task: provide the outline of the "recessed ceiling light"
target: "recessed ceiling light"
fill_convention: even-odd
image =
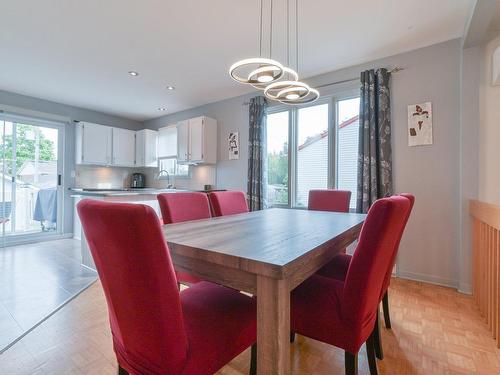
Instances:
[[[129,71],[128,74],[132,76],[138,76],[139,74],[138,72],[134,71]]]
[[[175,90],[175,87],[173,86],[167,86],[166,89],[169,90]]]
[[[159,106],[158,111],[165,111],[168,109],[164,107],[160,107]]]

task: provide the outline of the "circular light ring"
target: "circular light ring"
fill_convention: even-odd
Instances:
[[[298,81],[298,74],[292,69],[285,66],[283,66],[284,75],[281,78],[287,77],[286,81],[290,81],[294,82]],[[261,90],[265,90],[266,88],[270,83],[258,83],[256,84],[250,84],[255,88]],[[252,75],[256,70],[252,72],[249,74]],[[279,79],[276,83],[280,82]],[[275,92],[271,92],[272,94]]]
[[[273,71],[278,72],[273,75],[273,80],[265,83],[267,84],[275,82],[283,76],[284,72],[284,68],[282,64],[277,61],[271,59],[261,58],[249,58],[237,62],[230,67],[229,72],[230,76],[236,81],[240,83],[249,84],[263,84],[256,79],[254,80],[248,78],[252,78],[252,75],[246,78],[238,75],[238,70],[252,65],[258,65],[257,69],[252,70],[251,74],[257,70],[262,69],[267,69],[264,71]]]
[[[264,95],[268,98],[272,100],[276,100],[282,103],[287,104],[300,104],[309,103],[313,102],[319,98],[319,92],[315,89],[310,88],[307,84],[299,81],[296,82],[292,81],[281,81],[283,82],[278,82],[268,85],[264,91]],[[299,96],[295,99],[287,99],[286,95],[295,91]]]
[[[278,100],[286,99],[291,100],[287,98],[288,93],[289,94],[296,94],[298,97],[292,100],[297,100],[304,97],[308,95],[310,91],[310,87],[309,89],[304,87],[296,86],[298,87],[290,87],[283,89],[282,90],[278,92],[276,96]]]
[[[263,84],[267,83],[270,81],[266,82],[261,81],[257,78],[263,73],[270,73],[270,74],[274,79],[274,73],[280,71],[280,69],[274,66],[270,65],[264,65],[252,71],[248,76],[248,81],[251,82],[256,82],[254,81],[260,82]]]
[[[311,88],[310,89],[309,94],[300,98],[292,100],[283,99],[279,100],[278,101],[284,104],[293,105],[297,105],[311,103],[319,99],[320,95],[318,90]]]
[[[298,81],[281,81],[270,84],[266,87],[264,91],[264,95],[270,99],[275,100],[279,100],[284,99],[283,95],[291,91],[298,90],[306,90],[308,93],[310,89],[308,85],[302,82]]]

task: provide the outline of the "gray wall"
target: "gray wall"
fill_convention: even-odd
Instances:
[[[416,204],[401,245],[398,261],[398,274],[404,277],[459,287],[459,246],[461,230],[459,220],[460,215],[459,194],[460,108],[461,50],[460,39],[447,42],[322,75],[306,80],[314,86],[359,76],[360,71],[368,68],[401,66],[406,69],[394,75],[392,81],[392,110],[394,178],[396,192],[410,192],[416,195]],[[184,119],[200,115],[206,115],[219,120],[219,144],[224,145],[228,131],[240,131],[241,157],[239,161],[229,161],[224,147],[219,147],[219,160],[217,168],[217,185],[222,188],[246,190],[247,171],[248,107],[241,105],[255,94],[250,94],[171,115],[144,123],[145,127],[153,129]],[[407,147],[407,105],[431,100],[433,105],[434,144],[430,146]],[[334,92],[343,85],[326,90]]]
[[[69,187],[74,186],[74,179],[71,175],[75,168],[75,129],[73,121],[84,121],[93,122],[106,125],[131,129],[142,129],[143,125],[139,122],[76,107],[3,91],[0,91],[0,110],[7,112],[15,112],[19,114],[31,115],[51,120],[58,120],[66,123],[65,132],[65,140],[64,181],[65,187]],[[65,208],[63,224],[63,229],[64,233],[73,233],[73,203],[69,191],[65,190]]]
[[[460,238],[458,262],[460,279],[459,284],[459,290],[468,293],[472,293],[471,276],[472,253],[471,224],[469,212],[469,199],[477,198],[479,182],[478,166],[479,160],[478,156],[479,140],[479,93],[480,77],[481,47],[473,47],[463,50],[461,76],[461,88],[460,149],[460,161],[459,170],[460,174],[459,189],[459,207],[460,211],[459,222]]]
[[[246,190],[247,186],[248,148],[248,106],[243,104],[256,94],[251,94],[237,97],[188,110],[148,121],[144,123],[145,127],[151,129],[157,129],[167,125],[174,124],[178,121],[203,115],[216,119],[218,123],[218,155],[216,183],[218,187],[229,189]],[[228,134],[233,131],[239,131],[240,143],[240,159],[236,160],[229,160],[227,150],[225,146]]]

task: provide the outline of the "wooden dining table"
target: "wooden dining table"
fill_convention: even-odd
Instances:
[[[290,371],[290,292],[306,279],[331,260],[347,246],[357,239],[366,215],[351,213],[338,213],[297,209],[282,209],[274,208],[265,210],[201,220],[165,225],[164,234],[169,246],[174,266],[179,271],[186,272],[212,282],[256,295],[257,299],[257,374],[262,375],[288,375]]]

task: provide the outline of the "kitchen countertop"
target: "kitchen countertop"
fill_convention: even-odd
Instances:
[[[189,190],[179,189],[160,189],[148,188],[132,189],[134,188],[126,189],[90,189],[90,190],[79,188],[70,188],[69,190],[75,194],[73,195],[86,196],[104,197],[109,196],[125,196],[148,195],[157,195],[163,193],[169,193],[184,192]]]
[[[73,194],[74,196],[103,197],[118,197],[122,196],[127,197],[127,196],[150,195],[156,195],[164,193],[172,193],[194,191],[201,192],[224,191],[220,189],[216,189],[208,191],[198,190],[178,189],[174,188],[166,189],[144,188],[113,189],[93,189],[73,188],[68,189],[75,194]]]

